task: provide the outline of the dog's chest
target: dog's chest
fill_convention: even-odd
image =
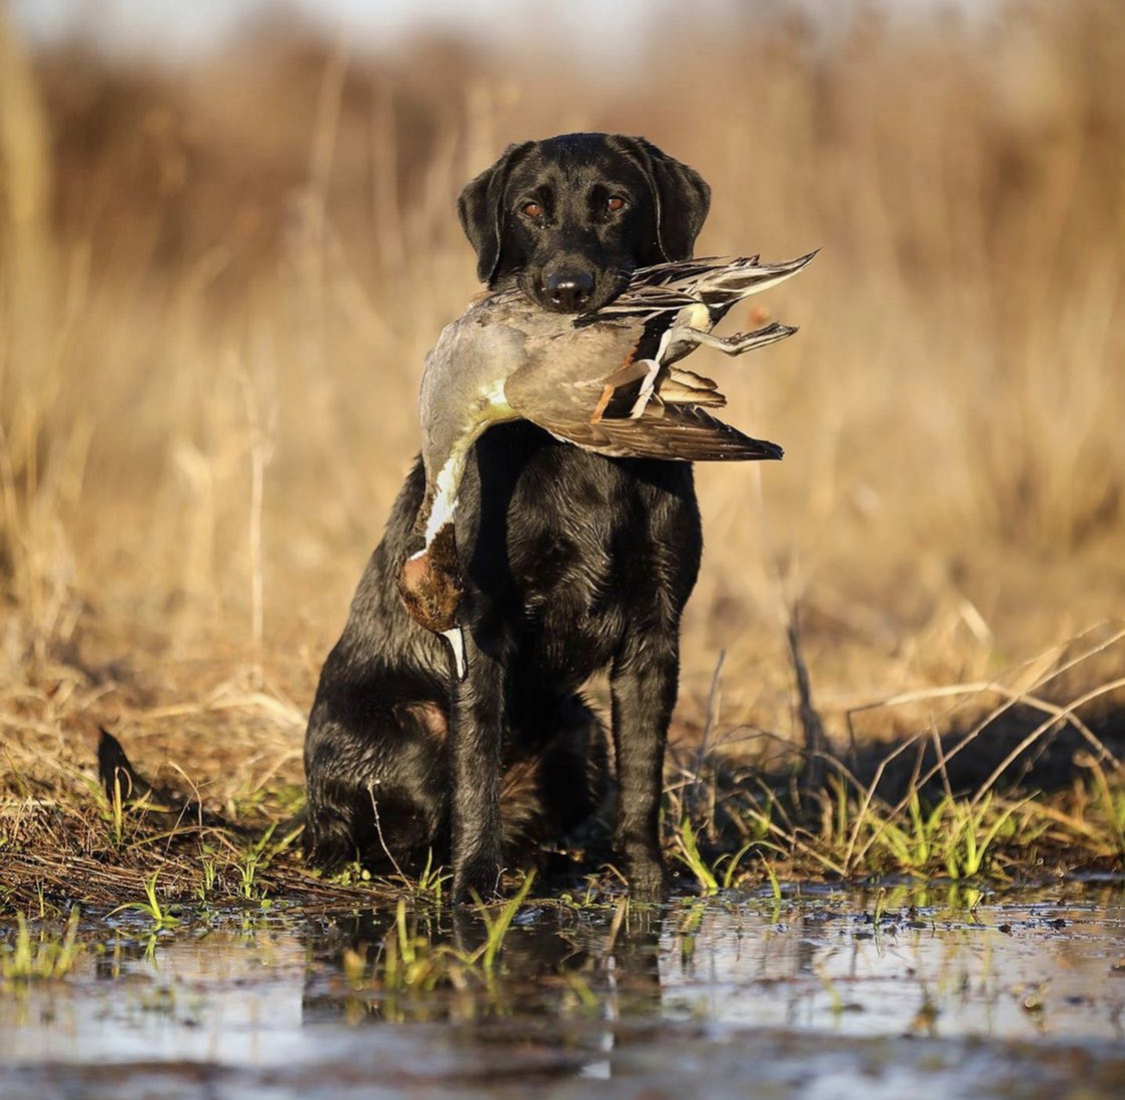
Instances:
[[[507,566],[492,576],[496,596],[518,617],[518,632],[539,663],[579,679],[612,661],[628,628],[649,622],[653,607],[670,607],[677,616],[694,583],[702,544],[690,468],[670,463],[623,463],[589,454],[571,446],[552,443],[520,455],[519,473],[506,488],[482,476],[480,549],[495,562],[501,556]],[[503,510],[503,532],[486,520]]]

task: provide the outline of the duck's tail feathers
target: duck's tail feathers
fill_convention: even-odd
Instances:
[[[593,313],[582,315],[574,320],[575,328],[621,317],[652,319],[703,303],[710,310],[712,327],[736,303],[749,295],[770,289],[801,271],[817,254],[817,250],[793,260],[770,264],[762,264],[758,257],[714,257],[663,264],[635,271],[628,289],[620,297]]]
[[[787,280],[805,268],[820,251],[816,250],[795,259],[771,264],[760,263],[757,258],[731,260],[704,273],[696,281],[694,293],[715,312],[717,308],[724,313],[734,304],[747,296],[767,290]]]

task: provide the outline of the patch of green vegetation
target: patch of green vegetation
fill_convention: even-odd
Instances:
[[[156,891],[156,884],[160,871],[156,870],[152,875],[145,879],[143,884],[146,900],[127,903],[115,908],[109,915],[128,910],[134,910],[142,913],[150,918],[155,930],[165,929],[177,926],[180,922],[178,918],[172,915],[166,903],[162,903]]]
[[[196,896],[201,903],[206,903],[210,898],[214,890],[217,874],[217,866],[213,855],[204,855],[201,861],[201,880],[196,889]]]
[[[1115,845],[1117,855],[1121,859],[1125,859],[1125,787],[1119,786],[1116,790],[1112,788],[1105,770],[1097,760],[1088,757],[1085,762],[1092,773],[1094,792],[1091,808],[1095,819],[1099,824],[1102,837]]]
[[[306,793],[302,785],[294,783],[276,782],[240,792],[232,796],[230,803],[236,818],[240,820],[257,817],[289,819],[298,814],[306,805]]]
[[[1106,859],[1119,862],[1125,855],[1125,789],[1118,774],[1111,776],[1099,765],[1091,765],[1091,779],[1084,793],[1073,790],[1051,797],[1032,792],[1010,797],[984,787],[971,794],[927,793],[915,782],[895,804],[844,775],[831,776],[822,792],[805,792],[802,803],[773,791],[765,795],[748,788],[726,795],[724,824],[685,813],[669,837],[672,858],[689,870],[704,896],[750,882],[755,864],[777,893],[776,878],[818,878],[826,873],[844,879],[907,874],[923,879],[937,876],[957,880],[983,878],[1005,881],[1024,867],[1041,866],[1044,856],[1057,852],[1059,860]]]
[[[440,1001],[418,1001],[422,997],[443,989],[454,997],[462,1014],[472,1014],[485,1005],[493,1006],[500,994],[499,978],[503,975],[503,949],[516,915],[527,901],[535,876],[529,871],[512,898],[496,906],[477,901],[472,912],[483,927],[482,941],[472,949],[452,942],[435,942],[434,935],[420,931],[421,911],[409,909],[407,899],[400,896],[396,904],[394,921],[373,959],[354,947],[344,951],[342,963],[345,977],[355,994],[372,992],[379,996],[383,1016],[389,1019],[403,1019],[410,1015],[442,1011]]]
[[[399,869],[382,881],[393,890],[405,890],[417,900],[427,902],[440,907],[443,902],[446,884],[451,880],[452,874],[440,865],[434,866],[432,849],[427,851],[426,861],[417,878],[412,878]],[[371,878],[370,873],[363,871],[368,880]]]
[[[674,836],[677,858],[691,870],[705,895],[717,893],[719,885],[714,873],[700,853],[696,833],[689,817],[685,816],[681,821],[678,832]]]
[[[27,917],[22,913],[18,914],[15,942],[3,948],[3,954],[0,958],[0,978],[5,983],[57,980],[65,977],[71,972],[84,948],[76,941],[80,914],[77,907],[72,907],[65,927],[61,932],[56,929],[43,929],[33,935]]]
[[[535,872],[528,872],[516,894],[506,903],[501,906],[496,914],[492,914],[488,906],[476,899],[478,912],[487,929],[487,936],[484,945],[472,959],[474,965],[479,961],[485,973],[489,975],[494,974],[497,960],[504,940],[511,926],[512,921],[528,894],[535,877]]]

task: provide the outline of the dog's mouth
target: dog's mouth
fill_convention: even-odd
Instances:
[[[628,287],[631,276],[631,272],[619,270],[609,270],[598,272],[596,276],[587,276],[588,282],[549,275],[545,277],[542,272],[534,272],[524,269],[517,277],[517,286],[528,299],[541,308],[548,311],[579,316],[595,313],[613,301]]]

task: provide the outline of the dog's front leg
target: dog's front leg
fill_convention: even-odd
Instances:
[[[455,904],[467,901],[473,890],[486,900],[499,893],[502,851],[502,832],[500,812],[501,760],[503,739],[504,689],[503,664],[497,652],[489,652],[479,644],[476,631],[466,626],[463,632],[468,675],[454,683],[450,730],[453,787],[451,801],[453,896]]]
[[[618,799],[615,845],[618,856],[622,859],[632,895],[640,900],[657,900],[666,888],[659,832],[665,746],[668,728],[677,693],[679,664],[677,631],[660,627],[633,630],[616,659],[611,674],[612,715],[618,785]]]

